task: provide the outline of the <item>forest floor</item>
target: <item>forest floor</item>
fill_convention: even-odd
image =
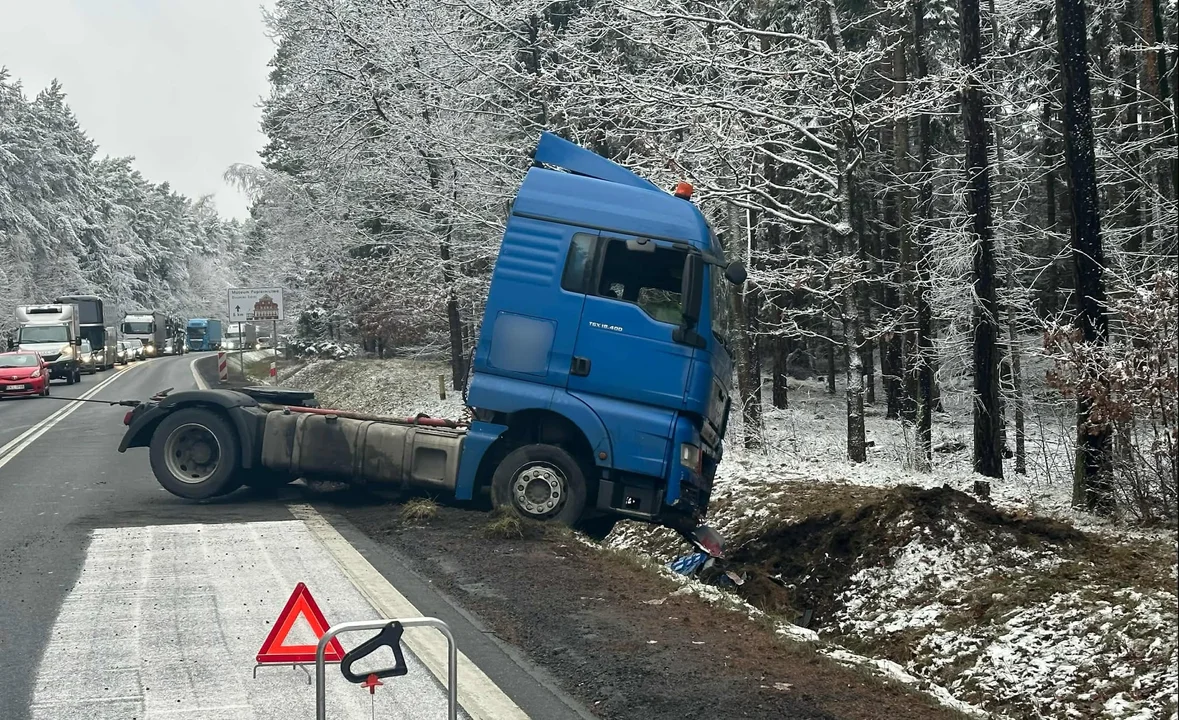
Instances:
[[[726,537],[732,562],[747,582],[733,593],[675,577],[662,566],[688,549],[674,533],[637,523],[620,523],[602,545],[535,539],[499,551],[513,557],[491,574],[477,559],[489,541],[471,538],[486,515],[447,508],[423,529],[396,528],[389,512],[356,508],[353,521],[376,536],[423,548],[419,559],[437,573],[481,578],[462,598],[497,619],[492,624],[562,676],[575,677],[577,662],[545,656],[545,635],[535,636],[494,596],[511,588],[494,589],[540,553],[558,553],[590,578],[570,607],[608,594],[632,615],[635,586],[657,610],[687,592],[711,603],[726,624],[735,610],[753,631],[774,635],[783,658],[803,654],[830,659],[915,687],[964,713],[1012,717],[1096,717],[1173,720],[1179,716],[1179,611],[1175,530],[1142,529],[1076,512],[1069,507],[1067,409],[1060,411],[1033,390],[1028,425],[1029,473],[992,483],[992,502],[983,504],[965,493],[973,484],[969,448],[969,406],[952,385],[943,385],[945,412],[935,417],[935,446],[940,447],[932,473],[911,470],[911,438],[875,405],[868,410],[870,462],[857,465],[844,461],[843,398],[827,394],[819,381],[791,381],[789,410],[767,409],[763,451],[730,448],[718,474],[708,521]],[[447,366],[427,360],[313,361],[287,375],[281,384],[315,391],[322,404],[383,413],[459,417],[462,396],[439,397],[437,377]],[[799,665],[783,666],[724,716],[765,717],[766,687],[798,686]],[[615,660],[625,655],[617,644],[567,638],[557,644],[579,659],[614,649]],[[651,582],[676,583],[680,592],[659,594],[624,574],[646,567]],[[467,569],[437,559],[461,554],[461,537],[475,554]],[[610,692],[585,687],[579,695],[611,707]],[[657,643],[687,646],[685,637],[651,638]],[[540,602],[577,586],[542,592]],[[602,564],[586,554],[594,548],[610,561]],[[617,565],[613,580],[593,574]],[[641,668],[671,666],[667,656]],[[638,563],[616,563],[618,557],[641,557]],[[897,716],[918,717],[913,707]]]

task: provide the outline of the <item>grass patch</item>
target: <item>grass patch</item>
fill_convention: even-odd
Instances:
[[[543,522],[525,518],[509,507],[501,507],[493,510],[490,519],[484,528],[484,534],[490,538],[509,540],[557,540],[572,538],[572,530],[565,525],[555,522]]]
[[[438,513],[438,506],[436,502],[429,498],[414,498],[409,500],[401,507],[400,516],[403,521],[410,522],[422,521],[434,518]]]
[[[502,539],[523,539],[525,535],[525,520],[513,511],[505,508],[498,508],[492,514],[492,518],[484,528],[484,532],[488,537]]]

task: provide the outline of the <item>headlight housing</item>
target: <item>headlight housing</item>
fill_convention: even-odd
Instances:
[[[31,374],[30,377],[33,378],[38,378],[41,376],[41,372],[40,368],[36,368]]]

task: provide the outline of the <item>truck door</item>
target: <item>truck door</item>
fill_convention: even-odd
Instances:
[[[694,350],[673,340],[673,332],[683,323],[680,300],[685,253],[668,243],[603,231],[597,241],[594,267],[587,280],[585,298],[567,389],[579,395],[613,399],[617,402],[591,401],[612,431],[616,443],[615,460],[628,464],[625,455],[633,461],[632,471],[661,476],[675,412],[682,407]],[[629,446],[623,454],[621,445]]]

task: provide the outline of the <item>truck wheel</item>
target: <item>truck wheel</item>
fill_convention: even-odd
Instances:
[[[223,417],[210,410],[192,407],[178,410],[164,419],[154,431],[150,445],[150,462],[154,475],[164,488],[175,495],[188,499],[206,499],[230,493],[240,485],[234,479],[239,473],[239,442],[235,431]]]
[[[65,376],[66,384],[69,385],[73,385],[77,381],[74,372],[70,372]]]
[[[495,507],[511,507],[522,516],[533,520],[552,521],[572,525],[579,519],[584,509],[587,495],[584,473],[576,459],[566,451],[556,446],[544,444],[531,444],[519,448],[508,454],[496,469],[492,479],[492,496]]]

